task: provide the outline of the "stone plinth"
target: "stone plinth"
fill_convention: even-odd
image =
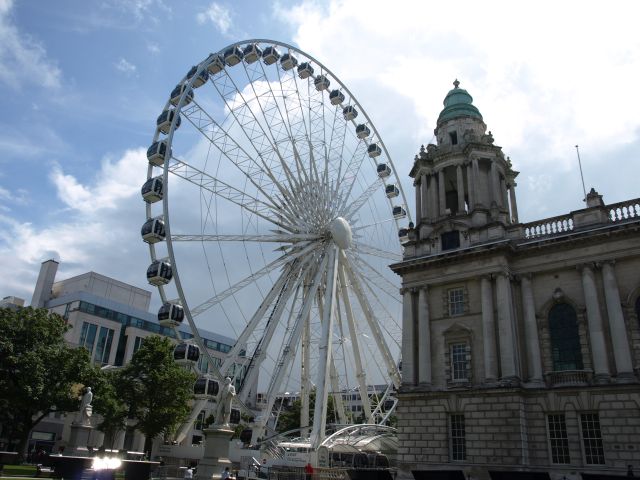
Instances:
[[[87,448],[93,428],[92,426],[80,424],[74,422],[71,426],[69,441],[65,449],[65,453],[71,456],[88,456],[89,453]]]
[[[196,480],[206,480],[219,479],[223,470],[227,467],[231,468],[231,463],[228,457],[230,440],[234,432],[225,426],[214,426],[204,430],[205,440],[205,445],[203,458],[198,465],[197,469]]]

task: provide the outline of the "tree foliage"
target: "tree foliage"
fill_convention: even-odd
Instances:
[[[300,423],[302,407],[302,403],[300,399],[293,401],[292,406],[281,412],[278,418],[276,430],[281,433],[291,430],[298,429],[302,427]],[[334,399],[332,395],[328,395],[327,416],[327,422],[337,421],[337,414]],[[309,427],[313,426],[316,393],[316,389],[312,389],[309,396]],[[276,401],[276,406],[273,408],[280,408]]]
[[[45,416],[52,412],[69,412],[78,411],[79,399],[73,387],[87,378],[92,370],[89,354],[85,349],[71,347],[65,343],[63,336],[68,326],[62,317],[45,309],[36,309],[28,307],[17,310],[0,308],[0,421],[9,438],[17,440],[18,452],[23,455],[28,439],[29,431]]]
[[[104,445],[112,449],[115,441],[116,434],[126,427],[126,422],[129,412],[129,408],[123,398],[121,393],[123,388],[121,377],[121,371],[117,369],[114,370],[110,369],[104,370],[96,369],[93,374],[87,381],[87,385],[91,386],[95,394],[92,401],[93,411],[100,416],[101,420],[97,423],[96,428],[105,434]]]
[[[173,358],[173,345],[167,337],[151,336],[146,338],[127,366],[122,369],[118,376],[118,391],[124,401],[129,407],[129,413],[137,422],[135,427],[146,436],[145,452],[150,453],[152,440],[159,436],[168,437],[188,417],[190,410],[190,401],[193,397],[193,386],[196,376],[176,364]]]

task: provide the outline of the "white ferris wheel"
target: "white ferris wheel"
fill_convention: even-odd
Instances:
[[[232,44],[194,66],[173,90],[158,120],[152,146],[148,149],[148,179],[142,189],[147,219],[142,228],[143,239],[148,243],[152,262],[146,274],[150,283],[158,287],[163,304],[158,314],[161,325],[177,328],[184,321],[193,336],[185,345],[195,344],[208,359],[213,377],[238,376],[238,404],[255,406],[256,390],[264,393],[256,429],[263,434],[286,393],[300,395],[303,432],[316,447],[324,439],[329,395],[335,398],[335,423],[349,423],[355,415],[346,411],[345,392],[360,394],[363,420],[374,423],[381,409],[380,400],[367,395],[368,384],[399,386],[400,314],[399,282],[386,266],[399,259],[410,219],[406,201],[397,173],[379,134],[359,102],[331,71],[311,56],[290,45],[270,40],[250,40]],[[210,357],[197,329],[202,328],[238,339],[221,364]],[[315,391],[315,407],[310,411],[309,392]]]

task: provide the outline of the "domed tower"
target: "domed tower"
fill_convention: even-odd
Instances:
[[[418,241],[416,253],[429,254],[463,247],[490,240],[506,237],[509,225],[518,223],[515,190],[517,172],[513,170],[509,158],[505,157],[500,147],[494,145],[494,140],[471,96],[466,90],[459,88],[460,81],[456,80],[444,100],[444,108],[440,113],[434,133],[438,143],[421,148],[410,173],[416,189],[416,235],[412,238]]]

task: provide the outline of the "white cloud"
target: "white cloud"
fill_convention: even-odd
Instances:
[[[197,14],[196,16],[198,23],[203,24],[206,22],[211,22],[222,34],[226,34],[232,26],[231,11],[226,7],[215,2],[212,2],[206,10]]]
[[[161,50],[158,44],[150,42],[150,43],[147,44],[147,49],[151,54],[155,55],[159,54]]]
[[[135,73],[137,69],[136,65],[133,64],[123,58],[120,58],[115,64],[115,68],[119,71],[127,75],[131,75]]]
[[[15,89],[19,89],[23,83],[36,84],[46,88],[56,88],[60,86],[62,73],[55,63],[48,58],[45,47],[29,35],[19,30],[11,21],[11,11],[13,4],[12,0],[1,0],[0,5],[0,82],[5,84]]]

